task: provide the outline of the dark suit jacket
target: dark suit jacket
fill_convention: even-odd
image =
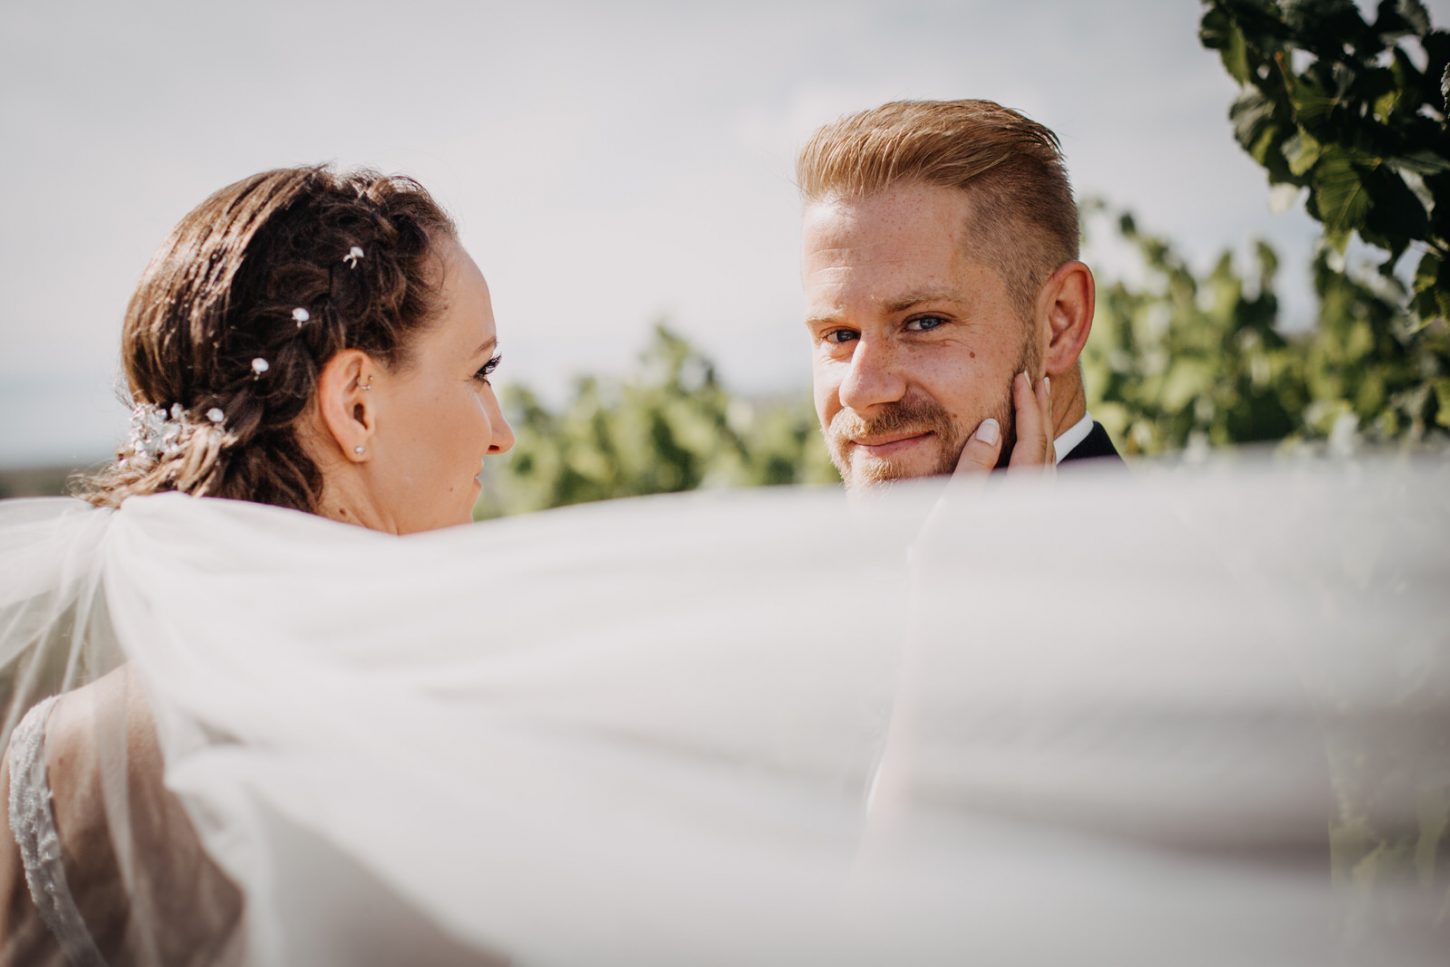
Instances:
[[[1124,463],[1103,426],[1095,421],[1089,434],[1061,459],[1063,464],[1069,461],[1099,459],[1110,459],[1119,464]]]

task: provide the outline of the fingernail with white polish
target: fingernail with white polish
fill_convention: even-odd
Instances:
[[[975,434],[977,440],[990,445],[994,445],[999,441],[1000,433],[998,422],[993,418],[988,418],[982,422]]]

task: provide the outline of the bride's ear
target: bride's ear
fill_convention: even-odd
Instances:
[[[354,464],[369,460],[369,448],[374,433],[376,412],[372,396],[372,385],[377,366],[365,352],[354,348],[336,353],[324,366],[318,378],[318,405],[324,445],[329,442],[338,448],[344,460]]]

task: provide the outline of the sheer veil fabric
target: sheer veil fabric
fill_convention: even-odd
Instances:
[[[114,513],[62,500],[0,503],[0,652],[6,735],[36,701],[126,666],[122,710],[144,695],[165,776],[205,854],[245,901],[240,918],[210,917],[209,950],[246,963],[839,964],[919,963],[1441,963],[1450,935],[1450,621],[1450,468],[1433,462],[1275,465],[1245,460],[1229,466],[1064,476],[1051,486],[998,480],[976,488],[904,487],[864,502],[821,490],[690,495],[593,505],[398,539],[271,507],[169,495],[131,500]],[[94,716],[98,779],[135,947],[158,962],[199,881],[154,876],[153,804],[138,806],[115,713]]]

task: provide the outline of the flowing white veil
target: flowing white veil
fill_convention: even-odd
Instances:
[[[131,500],[117,513],[57,500],[0,503],[0,641],[9,728],[33,701],[128,661],[156,723],[166,776],[209,856],[245,898],[226,949],[250,963],[909,963],[1440,964],[1450,946],[1450,469],[1444,462],[1386,461],[1351,464],[1269,463],[1064,475],[1054,484],[996,480],[972,490],[909,486],[861,503],[824,490],[708,494],[607,503],[398,539],[275,508],[171,495]],[[154,933],[176,928],[168,899],[151,902]],[[141,849],[120,858],[131,883],[149,856]],[[112,791],[108,821],[123,826],[125,793]]]

